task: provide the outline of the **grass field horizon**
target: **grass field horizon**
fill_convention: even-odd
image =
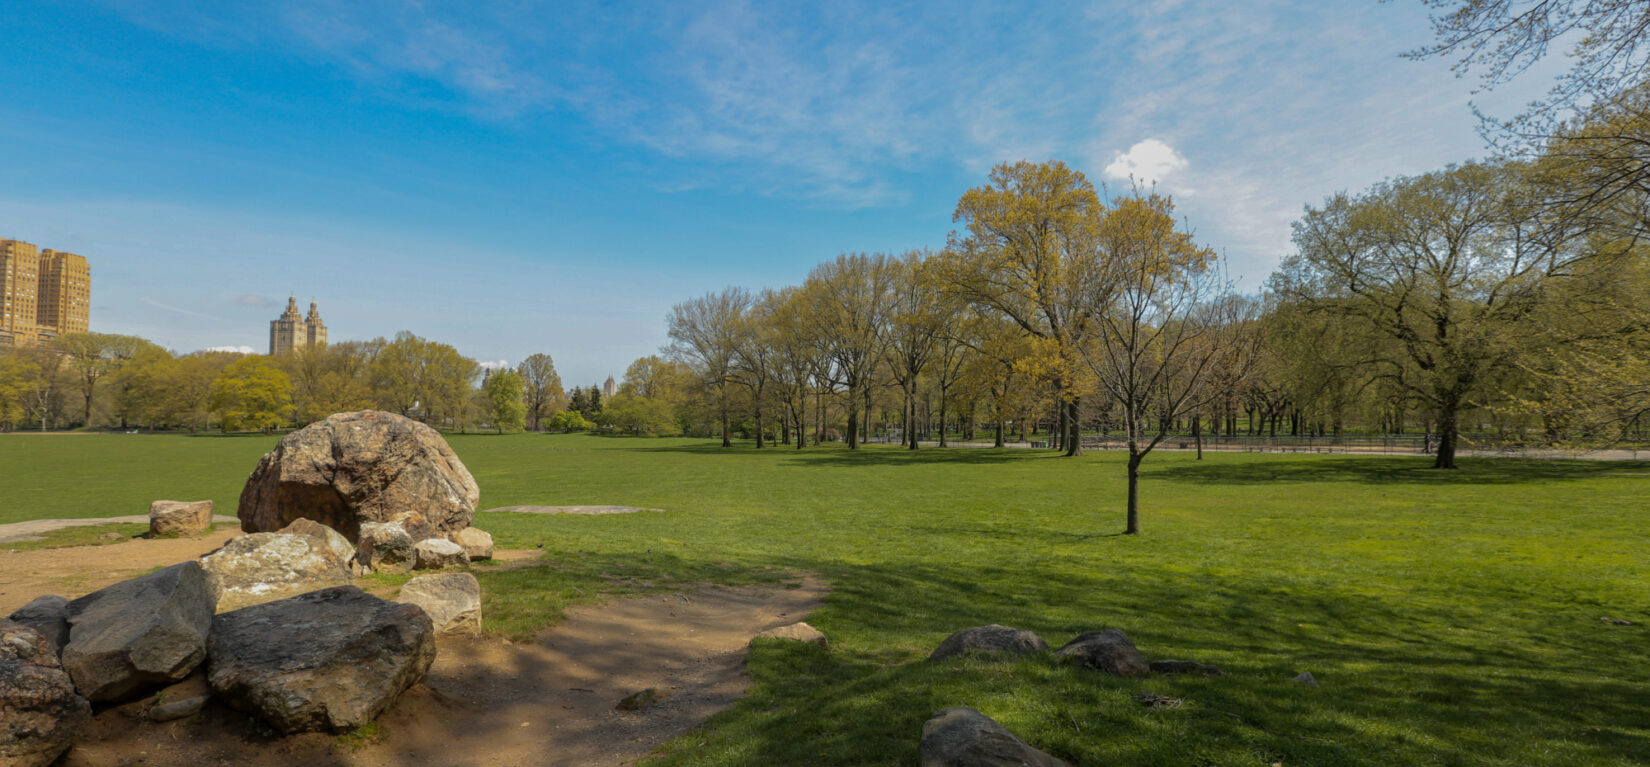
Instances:
[[[937,708],[967,704],[997,718],[1027,741],[1076,764],[1382,765],[1386,764],[1625,765],[1650,762],[1650,671],[1643,662],[1650,598],[1644,579],[1650,540],[1650,465],[1635,463],[1470,459],[1459,472],[1437,472],[1415,457],[1160,453],[1142,469],[1142,536],[1123,536],[1123,455],[1101,451],[1073,460],[1038,451],[973,449],[721,449],[712,441],[530,435],[446,435],[481,486],[483,508],[522,504],[622,504],[666,509],[662,512],[582,518],[489,513],[476,521],[505,547],[544,547],[546,565],[482,576],[495,609],[530,611],[533,593],[618,573],[680,583],[772,568],[818,573],[834,588],[811,620],[833,640],[829,652],[763,642],[749,658],[754,685],[748,698],[666,749],[657,764],[912,764],[921,723]],[[230,515],[246,476],[275,437],[89,436],[0,438],[0,521],[140,513],[155,498],[212,499]],[[989,622],[1034,630],[1056,646],[1085,631],[1121,627],[1149,657],[1214,662],[1227,672],[1221,678],[1112,679],[1038,659],[1009,663],[922,660],[953,630]],[[1148,710],[1130,697],[1144,689],[1187,700],[1179,710]],[[1315,674],[1320,690],[1289,682],[1301,670]]]

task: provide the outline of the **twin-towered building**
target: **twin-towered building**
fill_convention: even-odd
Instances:
[[[289,297],[289,303],[280,317],[270,322],[270,336],[269,355],[276,356],[303,347],[325,346],[327,342],[327,330],[317,310],[315,302],[310,303],[308,314],[300,317],[294,297]]]
[[[9,239],[0,239],[0,346],[29,346],[54,340],[66,334],[88,332],[89,325],[90,271],[86,259],[80,255],[48,249],[39,249],[35,244]]]

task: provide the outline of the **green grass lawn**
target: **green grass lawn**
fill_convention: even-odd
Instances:
[[[915,764],[920,725],[937,708],[968,704],[996,718],[1029,742],[1079,765],[1622,765],[1650,763],[1650,465],[1467,459],[1461,472],[1431,472],[1422,458],[1211,453],[1201,463],[1184,453],[1155,453],[1143,470],[1143,535],[1122,537],[1123,465],[1117,453],[1067,459],[1032,451],[866,449],[722,450],[712,442],[533,435],[448,437],[482,486],[482,507],[522,504],[627,504],[668,510],[617,516],[481,515],[501,547],[544,547],[549,565],[483,575],[494,626],[511,634],[554,619],[555,606],[617,575],[667,582],[776,580],[772,568],[818,572],[835,588],[811,620],[833,641],[829,651],[763,642],[749,659],[755,684],[748,698],[666,749],[661,765]],[[231,514],[240,484],[273,439],[116,436],[0,437],[0,520],[135,513],[156,497],[212,498]],[[1049,661],[925,663],[926,654],[953,630],[988,622],[1035,630],[1056,647],[1082,631],[1121,627],[1148,656],[1218,663],[1225,677],[1120,681]],[[1146,690],[1186,700],[1179,709],[1147,709],[1130,698]],[[1312,671],[1323,687],[1311,689],[1289,682],[1300,671]]]

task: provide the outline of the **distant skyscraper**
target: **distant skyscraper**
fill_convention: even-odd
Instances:
[[[294,296],[289,298],[289,303],[282,315],[270,323],[270,355],[274,356],[289,352],[299,347],[323,346],[327,345],[327,330],[317,310],[315,302],[311,302],[308,314],[303,316],[299,315]]]
[[[89,330],[90,272],[86,259],[79,255],[47,249],[42,251],[33,244],[16,240],[0,240],[0,346],[26,346]]]
[[[602,391],[604,399],[611,398],[617,394],[617,385],[614,377],[609,376],[603,384]]]

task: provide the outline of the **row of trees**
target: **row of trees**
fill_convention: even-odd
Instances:
[[[533,354],[512,370],[485,370],[451,346],[403,332],[391,340],[351,341],[299,349],[279,357],[221,352],[197,352],[179,355],[138,337],[95,333],[70,334],[56,343],[29,348],[0,350],[0,429],[29,428],[49,429],[96,425],[180,429],[266,430],[316,421],[334,413],[369,408],[399,413],[442,428],[539,429],[567,405],[553,360],[546,354]]]

